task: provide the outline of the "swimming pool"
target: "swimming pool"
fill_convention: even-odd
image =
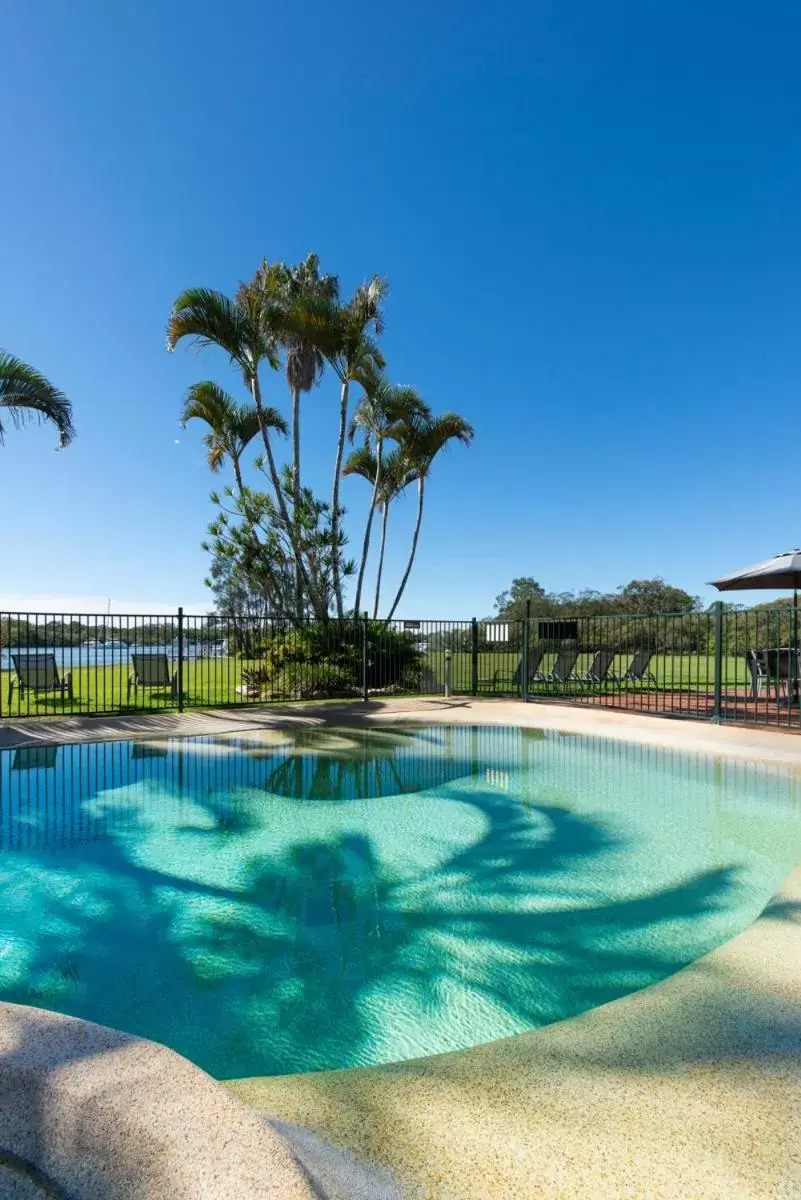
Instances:
[[[466,1047],[567,1017],[661,979],[739,931],[757,916],[778,883],[801,859],[801,782],[789,771],[580,736],[511,727],[288,728],[250,735],[36,747],[0,753],[0,999],[52,1008],[162,1041],[220,1078],[371,1064]]]

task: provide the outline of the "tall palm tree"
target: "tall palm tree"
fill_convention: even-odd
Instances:
[[[380,335],[383,329],[382,303],[388,291],[386,281],[374,275],[370,280],[357,288],[352,298],[346,304],[315,297],[300,311],[285,318],[285,329],[302,336],[318,349],[331,366],[340,381],[340,410],[331,499],[332,575],[338,619],[343,617],[341,548],[340,543],[341,512],[339,502],[339,490],[346,437],[350,387],[382,369],[385,362],[372,334]]]
[[[59,449],[64,448],[74,439],[75,432],[72,422],[71,404],[68,398],[35,369],[9,353],[0,350],[0,446],[4,440],[5,431],[2,420],[2,410],[6,410],[13,426],[20,427],[31,417],[36,416],[55,425],[59,438]]]
[[[303,310],[319,301],[325,304],[334,304],[338,299],[339,281],[335,275],[320,275],[318,255],[311,253],[298,265],[285,268],[279,304],[284,311],[276,316],[280,329],[279,336],[286,353],[285,373],[292,400],[293,471],[296,496],[300,488],[300,396],[302,392],[309,392],[319,381],[322,376],[325,359],[320,349],[303,332]]]
[[[386,619],[390,621],[401,599],[410,574],[416,553],[423,514],[425,481],[438,454],[454,439],[468,446],[474,435],[473,427],[458,414],[448,412],[437,418],[429,418],[407,427],[400,449],[408,470],[416,476],[418,491],[418,510],[408,562],[396,595]]]
[[[276,410],[271,408],[263,408],[262,419],[251,404],[239,404],[222,388],[210,380],[191,385],[187,392],[180,422],[183,428],[192,419],[202,420],[210,428],[204,439],[208,452],[208,463],[213,472],[219,472],[227,456],[231,461],[238,490],[242,494],[241,460],[245,449],[261,430],[261,420],[280,433],[287,434],[286,422]]]
[[[258,414],[268,471],[280,517],[292,545],[297,569],[308,587],[308,578],[287,507],[270,437],[271,425],[267,415],[273,411],[263,405],[260,378],[260,367],[265,361],[275,369],[279,367],[277,314],[285,275],[281,264],[268,264],[265,260],[253,280],[240,286],[233,300],[221,292],[204,288],[190,288],[180,294],[174,303],[167,327],[167,347],[171,352],[185,337],[200,347],[217,346],[227,354],[230,362],[240,368]]]
[[[388,520],[391,505],[417,477],[414,468],[410,467],[402,451],[400,447],[384,457],[384,482],[381,489],[379,505],[382,511],[381,534],[379,556],[375,586],[373,613],[373,619],[377,619],[379,611]]]
[[[311,253],[298,265],[285,268],[280,290],[279,311],[276,317],[280,340],[285,350],[285,370],[287,383],[292,399],[292,433],[293,453],[292,480],[293,510],[296,538],[300,541],[301,473],[300,402],[301,393],[310,391],[322,377],[325,359],[320,349],[304,333],[304,315],[310,303],[335,304],[338,298],[339,282],[337,275],[320,275],[318,255]],[[302,582],[300,573],[296,571],[296,605],[299,611],[302,607]]]
[[[355,475],[363,478],[375,489],[375,479],[380,479],[375,506],[382,514],[380,545],[376,576],[373,610],[373,619],[377,618],[379,609],[388,520],[390,505],[416,477],[414,470],[410,469],[401,449],[397,448],[384,455],[379,469],[376,455],[366,445],[350,453],[343,469],[343,476]]]
[[[356,408],[350,425],[349,434],[351,442],[360,430],[364,436],[364,448],[375,455],[372,494],[366,522],[354,603],[354,612],[359,613],[363,583],[369,552],[373,519],[379,500],[385,439],[401,439],[405,424],[430,416],[430,411],[414,389],[407,386],[391,385],[381,373],[376,373],[362,379],[364,393]],[[347,462],[354,461],[352,455]]]

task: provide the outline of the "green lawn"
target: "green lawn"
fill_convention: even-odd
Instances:
[[[140,710],[166,710],[177,706],[168,689],[141,689],[127,701],[128,664],[114,666],[73,669],[73,701],[50,695],[33,696],[30,692],[21,700],[16,690],[10,709],[7,700],[9,671],[0,672],[0,713],[5,716],[40,716],[71,712],[82,713]],[[255,664],[233,657],[190,660],[184,664],[184,703],[186,708],[247,703],[246,697],[235,690],[242,684],[242,670]],[[712,690],[714,665],[712,656],[687,655],[654,655],[650,668],[660,689],[696,691]],[[513,681],[520,659],[518,652],[493,651],[478,653],[479,694],[519,694]],[[425,695],[444,691],[445,656],[441,650],[424,654],[421,690]],[[471,654],[454,652],[452,662],[452,685],[455,692],[471,692]],[[743,686],[748,682],[744,659],[732,656],[724,659],[724,687]],[[531,694],[550,694],[572,690],[545,684],[531,684]],[[612,672],[621,677],[630,660],[631,654],[621,654],[614,661]],[[577,665],[578,672],[586,672],[594,656],[588,653],[580,656]],[[553,654],[546,656],[542,669],[548,671],[555,658]]]
[[[54,695],[44,694],[37,696],[27,693],[21,701],[16,688],[10,710],[8,702],[9,671],[2,671],[0,709],[3,715],[43,715],[70,712],[78,713],[109,712],[131,709],[163,710],[176,707],[176,702],[169,689],[149,688],[132,693],[128,706],[127,682],[130,670],[129,663],[120,665],[77,668],[72,670],[73,700]],[[255,664],[234,657],[191,660],[184,663],[183,672],[184,703],[186,707],[200,707],[244,702],[245,697],[235,691],[242,682],[242,669]]]

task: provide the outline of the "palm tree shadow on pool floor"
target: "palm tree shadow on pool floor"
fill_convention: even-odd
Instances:
[[[500,791],[471,787],[457,797],[481,816],[484,836],[413,879],[381,860],[376,844],[362,832],[297,841],[279,858],[251,857],[239,885],[220,886],[192,879],[191,860],[198,829],[175,832],[186,841],[186,874],[144,866],[132,840],[110,838],[101,844],[70,846],[70,868],[84,871],[81,894],[50,894],[23,977],[3,980],[0,998],[60,1009],[166,1042],[219,1077],[270,1074],[362,1064],[381,1057],[381,1023],[391,1023],[397,1011],[420,1028],[448,1025],[450,1012],[472,1012],[476,1024],[452,1033],[452,1047],[480,1039],[487,1013],[509,1031],[543,1024],[605,1002],[669,975],[693,956],[658,936],[666,922],[694,923],[731,902],[738,883],[733,866],[710,870],[670,887],[615,900],[598,894],[579,904],[570,896],[576,871],[598,864],[617,843],[611,831],[596,821],[550,804],[521,806]],[[205,842],[224,854],[233,830],[226,822],[203,831]],[[412,1052],[428,1053],[443,1046],[425,1042]],[[93,871],[100,853],[104,872]]]

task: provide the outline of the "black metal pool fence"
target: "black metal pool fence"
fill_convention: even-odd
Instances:
[[[742,611],[715,604],[705,612],[542,617],[535,615],[513,620],[372,620],[365,616],[298,623],[282,618],[219,614],[104,615],[100,614],[0,613],[0,718],[62,714],[93,715],[337,698],[377,699],[394,695],[512,697],[528,701],[548,700],[688,718],[801,728],[800,665],[798,615],[792,607]]]

